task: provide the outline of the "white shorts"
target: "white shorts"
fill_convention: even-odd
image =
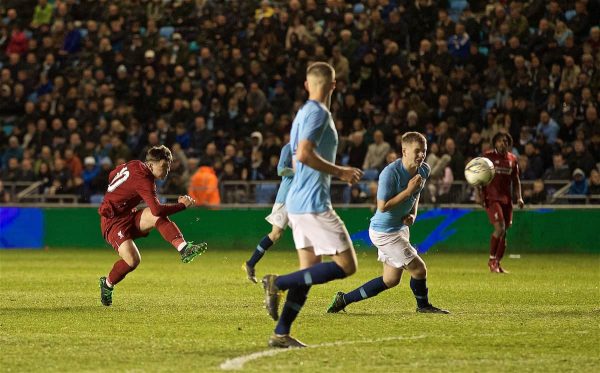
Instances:
[[[297,250],[309,247],[313,247],[315,255],[334,255],[354,248],[348,232],[343,222],[333,209],[322,213],[288,214],[290,226],[292,229],[294,241]]]
[[[289,223],[287,211],[285,204],[279,203],[275,203],[272,208],[271,214],[265,218],[270,224],[276,226],[281,229],[285,230]]]
[[[418,254],[415,248],[410,243],[410,234],[408,226],[404,226],[399,231],[389,233],[379,232],[369,229],[369,236],[374,245],[378,248],[378,260],[396,268],[405,268]]]

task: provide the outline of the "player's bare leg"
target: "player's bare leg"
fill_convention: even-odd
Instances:
[[[499,260],[498,255],[501,243],[506,233],[506,229],[504,221],[498,221],[493,223],[494,229],[491,239],[490,246],[490,255],[488,263],[488,267],[492,273],[501,273],[499,267]]]
[[[101,292],[101,301],[103,305],[108,306],[112,305],[112,296],[115,285],[125,278],[128,273],[133,271],[141,263],[141,256],[138,249],[133,240],[130,239],[123,242],[119,247],[118,252],[121,259],[116,262],[113,267],[108,276],[100,278],[99,284]]]
[[[265,237],[261,241],[254,251],[253,254],[249,260],[243,263],[242,270],[244,270],[249,281],[256,283],[258,282],[256,278],[255,272],[255,268],[256,264],[260,261],[268,249],[278,241],[281,237],[284,231],[284,230],[275,225],[272,225],[272,229],[270,233]]]
[[[428,296],[428,289],[426,284],[427,272],[427,268],[423,260],[417,255],[410,263],[406,265],[406,268],[411,275],[410,285],[417,302],[417,307],[416,311],[422,313],[435,313],[448,314],[449,311],[435,307],[429,303]]]
[[[341,267],[345,274],[349,276],[353,274],[357,271],[358,267],[358,263],[355,251],[352,247],[349,249],[342,252],[332,256],[332,260],[340,267]]]
[[[383,280],[388,289],[392,288],[396,286],[400,283],[403,272],[403,268],[397,268],[390,265],[386,263],[383,263]]]
[[[186,242],[181,232],[175,223],[171,221],[168,217],[162,217],[154,216],[149,208],[147,207],[142,212],[139,223],[139,230],[146,233],[150,232],[153,228],[157,229],[165,241],[169,242],[180,253],[182,262],[187,263],[191,262],[195,257],[200,255],[206,251],[207,247],[206,243],[194,244],[191,242]]]

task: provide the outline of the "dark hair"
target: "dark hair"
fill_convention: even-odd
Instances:
[[[494,135],[492,139],[492,145],[495,149],[495,145],[498,140],[503,137],[504,137],[508,140],[509,146],[511,149],[513,145],[513,140],[512,136],[508,133],[503,133],[499,132]]]
[[[158,162],[162,160],[168,161],[169,163],[173,161],[173,157],[171,152],[164,144],[159,146],[155,146],[151,148],[147,151],[146,157],[146,161],[153,162]]]

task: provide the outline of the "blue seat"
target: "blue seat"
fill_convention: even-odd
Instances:
[[[94,204],[98,204],[102,203],[104,196],[103,194],[95,194],[90,196],[90,203]]]
[[[341,163],[342,165],[347,166],[349,161],[349,155],[345,154],[342,156]]]
[[[10,136],[12,134],[14,127],[12,124],[6,124],[4,125],[3,125],[2,129],[4,132],[6,136]]]
[[[168,40],[170,40],[172,35],[175,31],[174,27],[170,26],[164,26],[159,29],[159,34],[161,37],[165,37]]]
[[[468,5],[468,1],[464,0],[451,0],[450,3],[450,8],[453,10],[459,11],[463,11],[467,6]]]
[[[576,11],[572,9],[565,12],[565,17],[566,21],[570,21],[576,14]]]
[[[271,204],[274,202],[278,188],[278,183],[274,182],[274,183],[257,184],[255,188],[255,202],[261,204]]]

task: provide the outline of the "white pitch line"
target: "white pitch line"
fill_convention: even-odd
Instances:
[[[223,370],[241,370],[245,363],[264,357],[276,355],[282,353],[300,350],[304,350],[297,348],[289,348],[287,349],[272,349],[261,351],[227,360],[220,364],[220,368]],[[375,343],[398,340],[413,340],[425,338],[427,335],[419,335],[417,336],[411,336],[407,337],[403,336],[388,337],[382,338],[361,340],[332,342],[306,346],[306,349],[311,349],[327,347],[366,343]]]

